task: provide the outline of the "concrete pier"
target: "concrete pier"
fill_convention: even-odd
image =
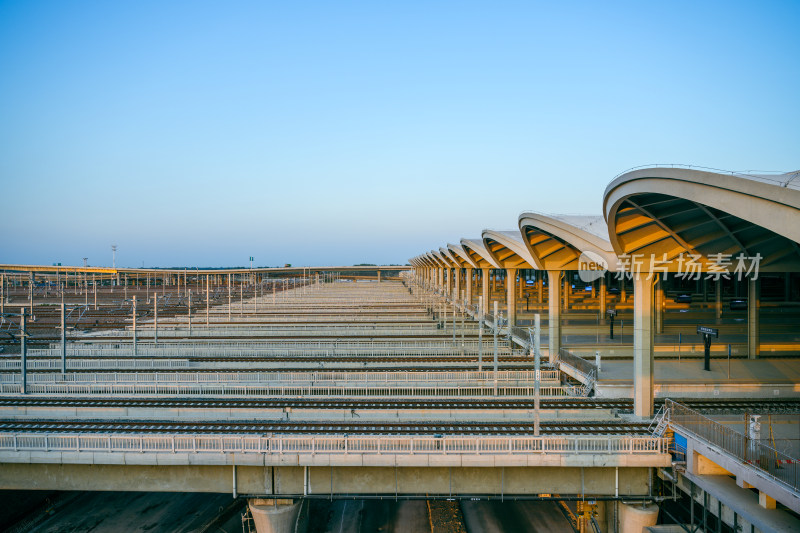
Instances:
[[[302,500],[282,499],[250,499],[248,504],[257,533],[303,533],[305,528],[300,529],[296,527],[300,522],[306,523],[300,515],[302,508],[307,514],[307,507],[302,506]]]

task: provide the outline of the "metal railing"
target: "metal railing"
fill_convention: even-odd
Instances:
[[[629,455],[665,454],[666,446],[665,439],[650,437],[618,436],[527,436],[523,437],[445,436],[305,436],[272,437],[249,435],[176,435],[78,434],[2,433],[0,437],[0,451],[109,452],[172,453],[228,453],[285,454],[361,454],[510,455],[548,454]]]
[[[312,360],[287,362],[280,359],[268,359],[252,360],[255,358],[226,360],[223,358],[212,361],[185,359],[157,358],[140,359],[129,357],[119,359],[97,358],[71,358],[66,361],[66,369],[71,371],[90,370],[110,372],[128,370],[158,370],[165,371],[184,370],[207,371],[232,371],[236,369],[270,371],[279,371],[289,363],[296,368],[305,368],[309,370],[315,370],[323,367],[331,369],[336,365],[344,366],[349,365],[348,360],[340,361],[329,357],[324,363]],[[399,369],[411,370],[439,369],[441,363],[434,361],[427,361],[414,358],[413,360],[391,361],[391,367]],[[29,359],[26,364],[28,370],[45,370],[56,371],[62,368],[61,359]],[[0,371],[19,371],[21,367],[21,360],[2,360],[0,364]],[[446,366],[462,368],[466,371],[474,367],[475,362],[465,358],[460,361],[449,361]]]
[[[665,405],[670,426],[678,433],[684,435],[688,432],[752,467],[768,477],[789,487],[796,492],[800,487],[800,461],[777,450],[713,420],[679,403],[666,399]]]
[[[449,383],[477,383],[490,381],[524,383],[534,383],[535,371],[468,371],[324,371],[310,370],[304,371],[216,372],[128,372],[124,373],[106,372],[89,372],[62,374],[58,373],[38,373],[27,376],[28,383],[57,383],[61,382],[76,383],[223,383],[252,382],[263,383],[280,382],[290,384],[331,382],[352,383],[424,383],[433,382],[445,385]],[[541,379],[549,384],[558,383],[559,375],[558,371],[540,371]],[[0,374],[0,383],[20,383],[21,378],[19,373],[10,374]]]
[[[589,377],[593,372],[595,376],[597,372],[596,365],[574,354],[565,348],[560,348],[557,359],[559,363],[568,365],[576,371],[584,376]]]
[[[566,385],[565,386],[572,396],[588,397],[593,390],[597,379],[597,367],[593,364],[563,348],[561,348],[554,362],[557,369],[569,375],[575,374],[572,376],[579,380],[580,384],[576,386]],[[567,371],[563,370],[564,366],[569,367]]]
[[[201,356],[210,357],[310,357],[346,355],[390,355],[399,357],[410,356],[424,357],[438,355],[477,355],[481,349],[486,350],[491,348],[491,338],[481,343],[468,341],[455,347],[451,343],[433,342],[415,344],[407,341],[394,343],[384,342],[338,343],[339,342],[253,344],[249,346],[235,347],[216,343],[175,345],[164,343],[157,345],[138,343],[136,354],[133,353],[132,345],[125,343],[102,347],[91,346],[79,347],[67,345],[67,357],[111,356],[116,358],[127,357],[188,357]],[[28,355],[29,359],[44,356],[60,356],[60,349],[31,350]],[[506,356],[511,348],[507,342],[499,341],[499,350]]]
[[[386,385],[288,385],[212,383],[119,383],[29,382],[26,387],[27,394],[92,395],[170,395],[193,396],[278,396],[282,397],[383,398],[488,398],[493,397],[516,398],[529,398],[534,396],[534,386],[520,386],[487,384],[453,385],[420,385],[399,383]],[[549,399],[562,398],[570,395],[565,386],[541,387],[541,397]],[[0,390],[1,394],[20,394],[20,383],[1,383]]]
[[[446,337],[452,334],[452,330],[448,323],[446,330],[437,328],[435,323],[417,327],[392,327],[388,326],[374,327],[340,327],[308,326],[286,327],[242,325],[234,325],[228,326],[223,323],[217,322],[207,326],[200,320],[191,329],[191,337],[238,336],[243,336],[247,337],[256,336],[264,338],[289,336],[302,337],[332,336],[339,337],[359,336],[364,337],[408,336],[413,337],[433,336]],[[189,327],[159,327],[158,333],[160,338],[175,337],[183,338],[187,336]],[[99,338],[111,336],[116,337],[133,337],[133,329],[107,331],[99,333],[94,337]],[[137,329],[138,337],[149,337],[153,333],[153,328]],[[463,329],[467,334],[473,335],[477,328],[470,326],[464,328],[456,327],[459,332]]]

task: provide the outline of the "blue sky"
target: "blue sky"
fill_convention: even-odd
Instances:
[[[800,168],[800,46],[800,2],[396,2],[64,2],[0,1],[0,180],[3,220],[0,232],[0,262],[28,263],[111,264],[110,244],[118,244],[118,264],[129,266],[243,266],[252,254],[257,265],[399,263],[423,251],[478,234],[484,228],[513,229],[520,211],[600,214],[603,189],[616,174],[634,166],[653,163],[682,163],[734,170],[795,170]]]

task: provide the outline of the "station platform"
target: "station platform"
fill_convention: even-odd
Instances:
[[[654,361],[654,393],[657,398],[765,398],[800,397],[800,359],[711,360],[710,371],[704,371],[702,359],[679,361]],[[596,396],[600,398],[629,398],[633,396],[633,361],[603,361],[595,386]]]

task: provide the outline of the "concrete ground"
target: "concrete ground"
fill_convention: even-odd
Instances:
[[[654,388],[656,396],[678,398],[684,397],[719,398],[755,398],[759,397],[772,398],[797,397],[800,392],[800,359],[737,359],[729,361],[717,359],[710,361],[710,371],[704,371],[702,359],[686,359],[679,362],[674,360],[654,360]],[[631,397],[633,384],[633,362],[603,361],[596,385],[597,396],[610,398],[619,397]]]
[[[681,362],[655,360],[654,366],[655,383],[680,383],[693,382],[719,384],[730,382],[739,384],[760,383],[781,383],[796,384],[800,379],[800,359],[759,359],[749,360],[735,359],[730,362],[730,378],[728,378],[728,360],[711,360],[710,371],[704,371],[702,361],[698,359],[690,359]],[[613,382],[632,382],[633,378],[632,362],[601,362],[602,369],[597,380],[602,383]]]
[[[490,501],[472,501],[462,500],[461,507],[468,533],[511,533],[515,532],[542,533],[573,533],[573,529],[559,508],[557,502],[532,501],[512,501],[508,502]]]
[[[231,508],[234,502],[230,494],[178,493],[84,492],[33,527],[24,530],[33,533],[81,532],[92,533],[142,532],[155,533],[201,531],[222,515],[224,519],[211,530],[216,532],[235,533],[241,532],[241,512],[244,508],[244,500],[235,501],[241,510]]]

